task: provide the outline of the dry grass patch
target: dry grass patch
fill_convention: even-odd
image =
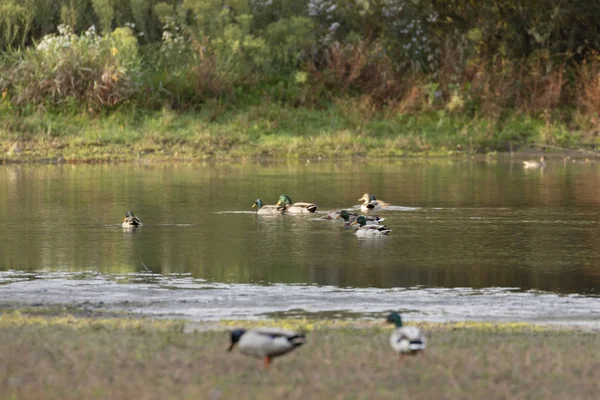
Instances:
[[[375,398],[480,398],[495,399],[518,398],[595,398],[600,387],[600,363],[593,350],[600,347],[600,335],[572,330],[551,330],[524,324],[435,324],[423,325],[429,332],[430,348],[425,357],[409,359],[401,364],[390,350],[387,340],[390,330],[376,323],[330,321],[325,323],[304,320],[280,321],[282,325],[303,327],[309,331],[307,344],[293,353],[276,360],[269,372],[262,369],[260,361],[235,353],[227,354],[228,332],[212,330],[188,333],[180,322],[142,320],[31,316],[9,313],[0,318],[0,399],[54,399],[109,398],[113,399],[282,398],[290,399]],[[239,322],[229,322],[223,327],[247,325]]]

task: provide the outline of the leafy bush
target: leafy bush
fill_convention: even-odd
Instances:
[[[597,136],[597,132],[600,127],[600,57],[596,56],[590,60],[586,60],[579,68],[577,72],[577,104],[580,115],[577,115],[585,129],[596,131],[595,135]]]
[[[97,110],[103,107],[116,105],[129,99],[135,90],[139,80],[140,63],[137,51],[137,41],[129,28],[119,28],[107,36],[98,36],[93,26],[81,36],[74,35],[68,26],[60,25],[58,35],[47,35],[34,47],[30,47],[22,51],[10,53],[3,62],[0,80],[0,91],[8,93],[14,105],[47,105],[54,106],[81,103],[90,109]]]

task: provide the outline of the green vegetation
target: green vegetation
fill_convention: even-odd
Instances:
[[[139,158],[198,159],[209,157],[400,155],[404,154],[503,151],[533,144],[559,147],[596,146],[600,115],[600,25],[600,6],[593,2],[542,1],[524,6],[514,0],[503,0],[474,6],[466,0],[444,2],[395,0],[228,0],[134,0],[122,2],[107,0],[0,0],[0,138],[5,145],[3,160],[61,159],[84,160],[113,160]]]
[[[0,158],[6,161],[57,160],[65,162],[92,161],[120,161],[141,159],[166,160],[238,159],[252,157],[305,158],[326,157],[390,157],[419,154],[448,155],[470,152],[509,150],[511,145],[543,143],[548,139],[561,146],[568,147],[581,144],[582,136],[572,132],[563,124],[548,125],[534,118],[524,115],[515,115],[505,121],[486,118],[471,119],[465,116],[448,114],[443,111],[431,114],[386,116],[383,112],[363,117],[359,109],[353,109],[349,103],[341,103],[324,109],[289,108],[277,105],[252,106],[241,109],[225,109],[217,105],[204,107],[197,112],[176,112],[172,111],[132,113],[117,111],[99,118],[91,118],[84,114],[65,115],[50,113],[37,113],[21,117],[7,116],[2,122],[6,128],[0,148]]]
[[[235,352],[227,354],[228,336],[221,326],[196,324],[197,332],[186,328],[182,322],[111,318],[103,319],[75,318],[69,315],[39,316],[9,312],[0,316],[0,396],[4,399],[69,399],[73,398],[148,399],[247,398],[251,392],[253,398],[319,399],[342,398],[488,398],[493,399],[518,398],[596,398],[600,378],[600,368],[593,350],[600,345],[600,335],[574,330],[556,330],[521,324],[455,324],[425,325],[431,346],[424,357],[410,358],[401,363],[389,347],[388,338],[390,329],[374,323],[312,323],[307,344],[293,353],[277,359],[269,371],[264,370],[260,361]],[[235,326],[248,326],[247,322],[237,322]]]

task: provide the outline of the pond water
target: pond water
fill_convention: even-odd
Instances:
[[[600,212],[600,164],[566,161],[556,157],[542,170],[525,170],[518,159],[412,159],[375,161],[252,163],[242,164],[0,165],[0,301],[39,304],[90,304],[105,308],[198,319],[255,318],[267,315],[335,315],[372,316],[394,308],[412,313],[411,318],[425,320],[518,320],[571,323],[600,324],[600,243],[598,239]],[[317,220],[320,215],[267,217],[256,216],[250,207],[258,196],[267,204],[274,204],[283,192],[296,201],[316,202],[320,212],[355,207],[365,191],[394,205],[379,214],[392,231],[387,238],[359,239],[339,221]],[[126,210],[133,210],[145,225],[138,230],[123,230],[120,225]]]

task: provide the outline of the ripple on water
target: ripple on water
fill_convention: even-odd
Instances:
[[[182,317],[195,320],[258,319],[278,314],[283,316],[304,313],[311,315],[350,315],[354,318],[366,318],[391,310],[400,310],[411,314],[411,320],[437,322],[472,320],[505,322],[509,321],[582,325],[600,328],[600,300],[597,296],[575,295],[564,295],[534,290],[523,291],[515,287],[493,287],[477,289],[463,287],[447,288],[410,287],[404,288],[359,288],[294,284],[275,284],[267,285],[212,282],[194,278],[189,274],[169,274],[141,273],[106,275],[92,271],[83,273],[0,271],[0,282],[3,286],[0,296],[0,302],[49,305],[102,303],[102,307],[112,310],[168,317]]]

